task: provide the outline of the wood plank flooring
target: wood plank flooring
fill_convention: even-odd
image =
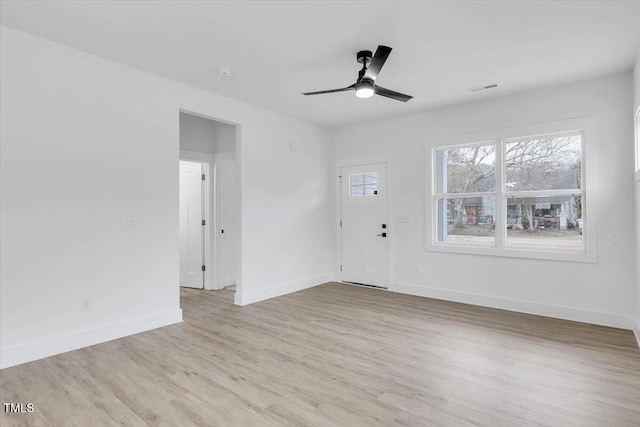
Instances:
[[[558,320],[332,283],[244,307],[232,306],[232,291],[181,290],[185,322],[0,371],[1,402],[33,402],[37,410],[30,414],[0,414],[0,425],[68,426],[393,426],[640,426],[640,352],[630,331]]]

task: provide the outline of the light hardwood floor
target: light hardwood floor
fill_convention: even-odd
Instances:
[[[632,332],[337,284],[329,284],[244,307],[232,306],[232,292],[183,289],[181,298],[186,322],[0,371],[0,388],[3,402],[33,402],[37,408],[33,414],[1,415],[0,425],[99,426],[103,425],[160,426],[392,426],[640,426],[640,356]]]

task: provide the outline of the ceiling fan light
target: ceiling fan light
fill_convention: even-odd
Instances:
[[[360,98],[369,98],[373,96],[375,92],[373,83],[372,83],[365,80],[356,85],[355,92],[356,96]]]

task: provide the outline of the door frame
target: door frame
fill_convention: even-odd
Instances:
[[[195,151],[180,149],[180,160],[201,163],[206,178],[203,184],[203,199],[205,225],[203,227],[203,259],[204,265],[208,268],[203,272],[204,278],[203,290],[211,290],[215,289],[215,277],[214,265],[210,262],[215,259],[214,254],[215,254],[213,242],[211,240],[211,226],[213,218],[211,206],[211,190],[213,175],[212,159],[210,154]]]
[[[243,284],[242,275],[242,234],[243,230],[242,221],[242,145],[243,123],[231,121],[214,115],[199,112],[194,109],[180,107],[177,112],[176,119],[179,123],[179,114],[184,113],[210,120],[216,121],[234,126],[236,131],[235,157],[238,188],[238,199],[239,197],[238,209],[236,251],[236,289],[234,295],[234,304],[238,305],[242,305]],[[179,124],[175,135],[179,152],[182,151],[189,151],[193,153],[208,155],[210,153],[204,153],[181,149],[180,147]],[[210,288],[206,287],[204,288],[214,290],[214,283],[210,283]],[[210,254],[213,254],[213,247],[210,247]],[[210,185],[211,180],[208,180]]]
[[[394,249],[395,233],[395,213],[392,194],[393,194],[392,186],[394,154],[390,153],[384,153],[376,155],[345,158],[337,159],[335,165],[335,201],[336,205],[335,216],[335,234],[336,262],[334,268],[334,276],[338,282],[342,282],[342,275],[340,269],[342,262],[342,228],[340,224],[342,209],[341,169],[344,167],[361,166],[383,163],[387,164],[387,221],[389,230],[387,236],[388,241],[387,248],[387,286],[386,290],[391,291],[395,289]]]

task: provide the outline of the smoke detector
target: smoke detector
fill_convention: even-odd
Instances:
[[[218,69],[218,71],[219,75],[223,77],[230,77],[232,74],[232,72],[230,68],[222,67]]]

